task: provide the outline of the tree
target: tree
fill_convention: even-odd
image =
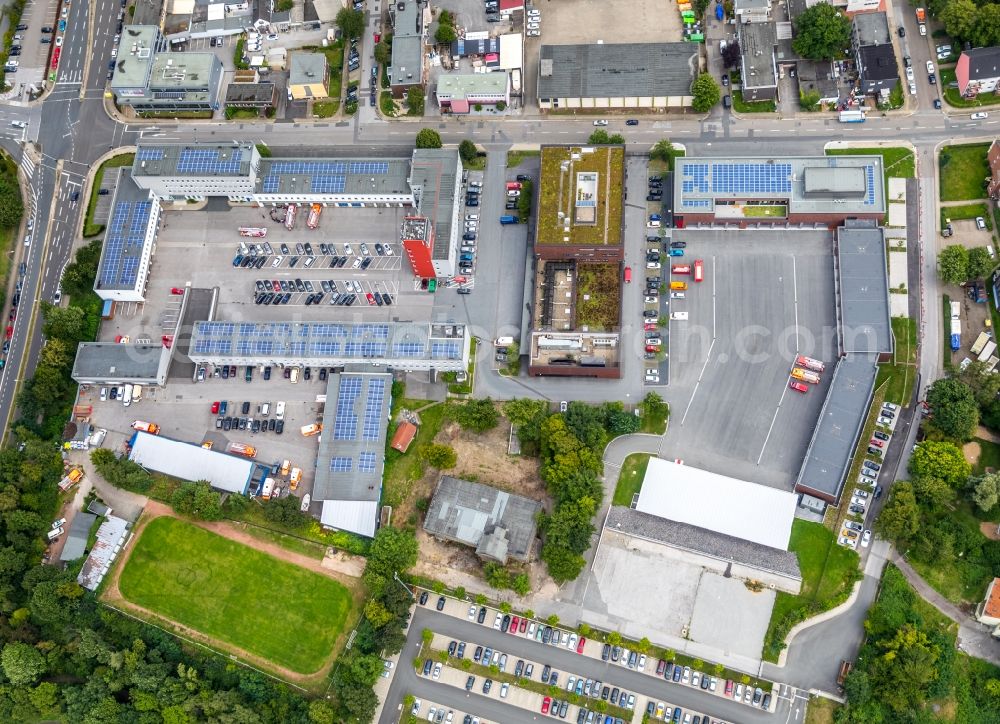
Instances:
[[[958,488],[966,483],[971,473],[971,466],[965,459],[961,449],[951,442],[925,440],[916,446],[909,461],[909,472],[915,477],[941,479],[953,488]]]
[[[364,609],[365,618],[371,623],[374,628],[380,628],[384,626],[392,620],[393,616],[380,601],[372,599],[367,602]]]
[[[674,150],[673,144],[667,139],[662,139],[655,144],[649,154],[650,159],[655,160],[659,160],[666,163],[669,163],[673,156]]]
[[[693,110],[699,113],[703,113],[708,111],[720,101],[721,97],[721,92],[719,87],[715,80],[710,74],[702,73],[697,76],[692,84],[692,93],[693,99],[692,106]]]
[[[592,519],[596,511],[596,503],[593,499],[584,497],[578,500],[567,500],[558,504],[554,512],[543,519],[543,528],[545,535],[546,544],[567,548],[575,553],[582,553],[589,548],[590,540],[594,529]]]
[[[363,12],[359,10],[354,10],[346,7],[339,10],[335,18],[335,23],[340,29],[345,37],[350,38],[358,38],[363,35],[365,28],[365,24]]]
[[[71,350],[67,343],[58,338],[51,338],[46,341],[44,346],[41,351],[39,364],[55,368],[63,369],[68,368],[75,356],[75,350]]]
[[[33,684],[46,670],[44,658],[38,649],[26,643],[14,642],[5,645],[0,656],[0,663],[7,678],[14,686],[22,686]]]
[[[986,247],[975,247],[969,250],[968,259],[968,269],[967,271],[968,279],[977,280],[982,280],[988,278],[993,270],[995,264],[990,257]]]
[[[927,399],[933,415],[928,424],[939,431],[945,436],[964,442],[970,439],[979,423],[979,414],[972,391],[969,387],[960,381],[952,378],[944,378],[934,382],[928,390]]]
[[[531,591],[530,579],[527,573],[520,573],[515,576],[511,582],[510,588],[516,592],[519,596],[525,596]]]
[[[992,372],[987,363],[977,360],[972,360],[971,362],[953,373],[954,378],[960,381],[970,388],[977,404],[982,408],[986,408],[1000,397],[1000,373]]]
[[[558,626],[560,619],[557,614],[550,614],[546,619],[547,624],[551,626]]]
[[[470,400],[453,408],[455,420],[464,428],[481,433],[493,428],[498,424],[499,418],[496,407],[491,398]]]
[[[969,39],[974,47],[990,47],[1000,43],[1000,6],[993,3],[980,5],[976,18],[976,24],[972,29]]]
[[[463,139],[459,145],[459,154],[464,163],[471,163],[476,159],[478,151],[475,144],[470,139]]]
[[[199,481],[192,483],[185,483],[176,489],[171,499],[171,503],[178,512],[197,519],[206,520],[219,520],[222,516],[220,495],[212,489],[207,481]]]
[[[423,89],[418,86],[411,86],[407,92],[407,115],[416,116],[423,116],[425,111],[425,99]],[[418,134],[418,148],[420,148],[419,141],[420,134]],[[437,148],[440,148],[440,137],[438,137],[439,141]],[[423,130],[429,130],[424,128],[420,133],[423,133]]]
[[[810,60],[833,60],[844,56],[845,49],[850,48],[851,23],[845,14],[828,3],[823,2],[810,7],[794,21],[795,35],[792,45],[793,50],[799,55]]]
[[[384,66],[389,64],[391,60],[391,46],[387,39],[387,36],[383,36],[380,41],[375,47],[374,52],[375,59],[378,64]]]
[[[1000,474],[996,473],[989,473],[979,478],[975,483],[972,498],[975,503],[984,513],[990,511],[997,503],[1000,498]]]
[[[366,569],[390,578],[394,573],[406,571],[414,565],[417,559],[418,547],[416,539],[412,532],[388,526],[384,526],[377,531],[370,548]]]
[[[429,128],[423,128],[418,133],[416,137],[416,148],[422,148],[433,149],[442,148],[441,138],[437,131]]]
[[[301,511],[299,498],[293,495],[277,498],[273,498],[263,505],[263,513],[265,518],[270,521],[291,528],[301,527],[309,518],[307,514]],[[234,496],[229,499],[240,499],[244,496]]]
[[[899,481],[892,488],[889,499],[881,514],[876,520],[876,528],[883,537],[895,541],[905,541],[911,538],[916,532],[919,526],[920,515],[912,483]]]
[[[439,24],[435,34],[435,39],[438,44],[450,44],[457,39],[457,33],[455,27],[450,24],[445,24],[442,20]]]
[[[606,642],[612,646],[616,646],[620,645],[622,641],[622,637],[620,633],[616,631],[613,631],[608,634],[606,638]]]
[[[965,247],[957,244],[952,244],[941,250],[938,255],[938,268],[941,279],[947,283],[958,284],[966,281],[969,277],[969,252]]]
[[[741,59],[741,50],[739,44],[735,39],[730,39],[722,52],[722,59],[727,69],[736,68],[740,65]]]
[[[914,711],[920,708],[920,702],[926,701],[926,692],[931,683],[936,680],[938,673],[935,665],[940,655],[940,647],[913,623],[907,622],[900,627],[890,639],[878,641],[876,646],[880,654],[873,663],[873,675],[870,680],[874,686],[873,694],[898,713]]]
[[[957,39],[965,39],[970,37],[977,23],[978,7],[972,0],[950,0],[938,16],[949,35]]]
[[[585,565],[585,561],[583,557],[566,548],[545,544],[541,550],[541,559],[546,563],[549,574],[557,583],[561,584],[567,581],[577,578]]]
[[[939,510],[952,502],[955,497],[955,491],[944,480],[934,477],[914,477],[912,482],[916,496],[922,502],[923,507],[934,510]]]
[[[41,308],[44,320],[42,330],[45,337],[50,339],[54,338],[62,340],[74,347],[86,338],[86,322],[84,310],[79,307],[56,307],[47,303],[42,303]]]
[[[420,453],[420,458],[429,465],[440,470],[453,468],[457,463],[457,455],[455,450],[451,447],[446,445],[433,443],[422,446]]]

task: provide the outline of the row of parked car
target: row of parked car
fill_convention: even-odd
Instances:
[[[859,543],[863,547],[869,547],[873,531],[864,527],[864,520],[871,502],[881,497],[882,489],[876,482],[881,468],[883,455],[889,444],[899,407],[892,402],[885,402],[879,410],[878,425],[889,429],[876,429],[868,443],[866,457],[863,461],[857,481],[858,487],[853,490],[848,506],[848,513],[862,517],[862,522],[851,520],[845,521],[838,539],[839,544],[856,549]]]

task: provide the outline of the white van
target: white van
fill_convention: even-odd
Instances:
[[[672,312],[669,317],[673,320],[684,321],[688,320],[688,312],[683,312],[677,311],[679,312]]]
[[[126,384],[124,387],[124,392],[123,403],[125,407],[131,406],[132,398],[133,386],[130,384]]]
[[[60,537],[64,532],[64,528],[60,527],[51,530],[48,532],[47,537],[50,542],[54,541]]]
[[[270,409],[270,402],[266,402],[262,404],[260,412],[262,416],[268,416]]]
[[[139,402],[142,398],[142,385],[132,385],[132,402]]]
[[[275,412],[277,420],[283,419],[285,407],[285,401],[278,401],[276,404],[276,408]]]
[[[298,381],[299,373],[299,367],[293,367],[291,371],[290,378],[290,382],[295,385]]]

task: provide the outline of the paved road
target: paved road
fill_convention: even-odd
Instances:
[[[511,707],[503,706],[504,711],[492,714],[487,711],[489,705],[500,703],[475,695],[467,697],[465,693],[417,676],[410,664],[420,643],[422,629],[428,628],[453,638],[491,647],[507,653],[509,658],[525,658],[548,663],[565,679],[566,675],[579,675],[613,684],[633,692],[638,692],[689,710],[704,712],[714,717],[736,722],[770,722],[788,715],[788,702],[779,698],[775,715],[685,686],[666,682],[651,676],[613,664],[578,655],[562,647],[547,646],[522,637],[503,634],[489,626],[476,624],[418,606],[413,617],[406,645],[387,695],[380,723],[395,722],[399,704],[407,693],[468,711],[480,711],[482,716],[499,721],[532,721],[534,716],[512,718],[505,716]],[[454,692],[454,699],[443,698],[444,694]]]

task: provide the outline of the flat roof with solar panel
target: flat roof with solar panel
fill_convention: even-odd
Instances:
[[[682,158],[677,160],[674,178],[675,214],[714,214],[719,218],[766,220],[767,214],[760,213],[767,205],[782,205],[787,207],[787,215],[802,214],[884,215],[886,208],[883,161],[881,156],[823,156],[819,157],[745,158],[718,160],[703,158]]]
[[[190,344],[190,358],[197,363],[337,366],[354,362],[381,364],[406,369],[461,370],[467,366],[470,343],[465,325],[423,324],[402,322],[357,324],[325,322],[247,322],[203,321],[195,323]]]
[[[381,492],[386,438],[391,400],[392,375],[385,372],[353,371],[349,369],[329,376],[326,401],[323,417],[323,429],[318,450],[312,500],[323,503],[321,518],[324,525],[369,536],[374,535]]]
[[[145,176],[189,177],[197,178],[236,177],[245,177],[251,175],[256,153],[253,144],[227,144],[172,145],[168,144],[149,145],[141,144],[137,149],[133,167],[133,174],[138,177]]]
[[[262,159],[255,185],[255,193],[259,195],[277,194],[283,196],[294,194],[339,194],[410,197],[411,193],[409,182],[410,166],[409,159]]]
[[[117,291],[132,292],[138,290],[140,273],[144,267],[143,261],[151,251],[147,247],[158,219],[159,211],[158,203],[151,200],[148,193],[132,183],[129,169],[121,168],[118,177],[94,287],[96,292],[106,294]]]

